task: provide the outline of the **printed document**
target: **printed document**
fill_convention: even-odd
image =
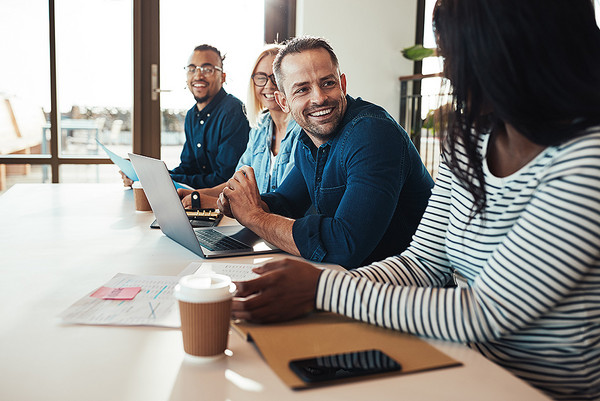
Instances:
[[[97,288],[75,303],[60,315],[65,323],[100,325],[142,325],[168,327],[176,328],[180,327],[179,311],[173,294],[174,288],[180,277],[174,276],[139,276],[119,273],[102,286],[113,289],[119,289],[135,287],[142,288],[132,300],[110,300],[92,296],[96,292]]]

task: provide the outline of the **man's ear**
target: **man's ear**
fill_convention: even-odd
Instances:
[[[226,74],[224,71],[222,74],[222,83],[223,85],[226,81]]]
[[[283,92],[279,91],[275,91],[274,94],[276,102],[282,110],[284,112],[289,114],[290,110],[287,103],[287,100]]]
[[[340,76],[340,82],[341,88],[345,96],[347,94],[346,87],[346,79],[345,74],[342,73]]]

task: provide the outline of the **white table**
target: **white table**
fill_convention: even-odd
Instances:
[[[433,341],[432,345],[465,364],[461,367],[302,391],[293,391],[286,387],[264,361],[254,346],[232,332],[229,345],[231,355],[213,364],[195,365],[185,362],[180,331],[148,327],[124,327],[65,325],[56,316],[85,294],[103,284],[119,272],[143,275],[176,275],[198,257],[149,226],[154,217],[151,212],[135,212],[132,193],[116,184],[18,184],[0,197],[0,384],[0,400],[217,400],[438,400],[547,400],[540,392],[463,345]],[[260,263],[265,258],[240,257],[226,260],[233,262]]]

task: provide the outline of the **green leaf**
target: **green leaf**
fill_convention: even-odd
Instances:
[[[436,56],[436,49],[430,48],[426,48],[419,44],[420,45],[415,45],[411,47],[406,48],[401,51],[404,57],[410,60],[416,61],[420,61],[425,58],[428,57]]]

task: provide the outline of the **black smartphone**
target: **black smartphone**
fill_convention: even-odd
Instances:
[[[293,371],[304,381],[310,383],[314,383],[375,374],[386,372],[401,370],[401,365],[396,361],[381,351],[373,349],[368,350],[337,354],[316,357],[304,359],[293,360],[289,362],[289,367]]]

